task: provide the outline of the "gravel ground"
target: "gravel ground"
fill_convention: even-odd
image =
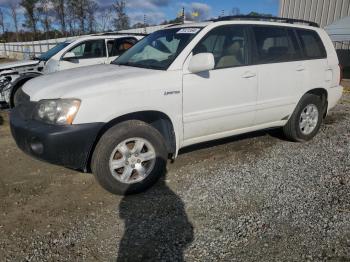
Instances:
[[[347,90],[341,103],[331,112],[317,137],[309,143],[301,144],[284,141],[276,131],[258,132],[184,149],[175,164],[170,164],[167,176],[148,192],[135,196],[124,197],[114,196],[102,190],[90,175],[79,173],[33,160],[17,149],[9,133],[6,114],[2,113],[0,119],[0,260],[7,261],[137,261],[350,261],[350,94]]]

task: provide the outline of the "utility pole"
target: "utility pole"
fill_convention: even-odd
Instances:
[[[147,19],[146,14],[144,14],[144,23],[143,21],[144,27],[144,33],[147,34],[146,23],[146,17]]]
[[[182,10],[182,23],[185,24],[185,7],[183,7]]]

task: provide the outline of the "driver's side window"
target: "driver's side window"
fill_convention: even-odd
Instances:
[[[84,59],[95,58],[106,57],[106,52],[105,41],[106,40],[103,39],[99,40],[93,40],[85,41],[81,43],[69,51],[69,52],[73,52],[78,59]]]
[[[193,55],[201,53],[212,53],[214,57],[215,61],[215,69],[234,67],[247,65],[247,35],[243,26],[222,26],[214,29],[207,34],[197,45],[193,50]]]

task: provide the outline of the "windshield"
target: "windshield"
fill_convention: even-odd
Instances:
[[[69,45],[71,43],[65,42],[64,42],[57,44],[57,45],[46,52],[40,55],[39,58],[40,60],[47,61],[53,56],[57,54],[60,51]]]
[[[162,70],[166,70],[172,63],[180,53],[195,36],[200,32],[201,28],[174,28],[172,29],[167,29],[158,31],[146,37],[139,42],[114,61],[113,64],[130,66]]]

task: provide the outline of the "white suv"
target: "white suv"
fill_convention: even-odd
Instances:
[[[209,22],[174,26],[156,32],[143,39],[117,59],[113,64],[87,67],[52,74],[37,78],[26,83],[21,92],[19,105],[11,114],[11,125],[13,136],[21,149],[35,157],[70,168],[93,172],[100,183],[108,191],[119,194],[137,193],[153,185],[161,175],[165,173],[167,160],[177,156],[179,149],[193,144],[263,129],[281,127],[289,140],[302,142],[310,140],[316,135],[325,116],[341,97],[343,89],[340,85],[340,71],[337,55],[330,39],[325,31],[315,26],[296,24],[294,20],[278,18],[278,22],[245,20],[228,17]]]
[[[109,64],[133,45],[145,36],[138,34],[134,35],[130,34],[115,34],[113,35],[94,35],[81,37],[68,40],[58,44],[54,47],[33,60],[13,62],[0,65],[0,104],[7,104],[14,108],[15,104],[15,95],[18,89],[26,82],[31,79],[41,75],[74,68],[92,65],[103,64]]]

